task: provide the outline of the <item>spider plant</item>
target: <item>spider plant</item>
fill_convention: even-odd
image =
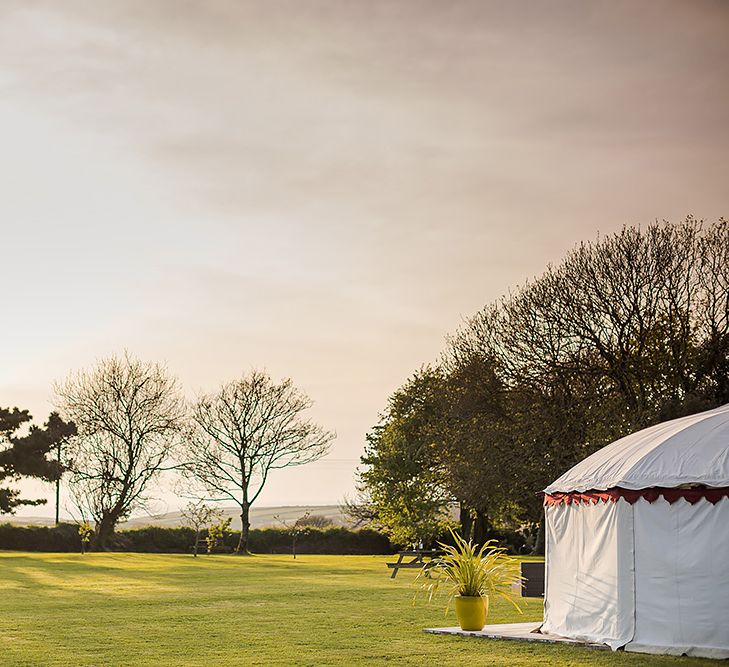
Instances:
[[[523,579],[519,572],[518,562],[508,556],[503,548],[497,547],[494,540],[489,540],[479,548],[451,530],[454,546],[438,543],[445,553],[420,571],[416,580],[424,580],[421,585],[421,590],[425,592],[428,601],[432,601],[434,595],[447,595],[446,614],[456,597],[500,597],[507,600],[521,613],[521,609],[514,599],[514,586],[520,586]]]

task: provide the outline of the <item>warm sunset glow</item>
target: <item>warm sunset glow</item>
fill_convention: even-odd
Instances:
[[[259,367],[276,378],[289,377],[317,402],[312,416],[338,436],[323,461],[273,476],[258,505],[338,503],[351,492],[365,437],[390,393],[426,360],[437,358],[445,336],[478,308],[557,261],[575,242],[631,225],[695,215],[712,220],[729,213],[729,76],[729,4],[717,2],[588,2],[530,3],[298,2],[158,3],[10,2],[0,7],[0,217],[2,248],[0,275],[5,301],[0,350],[0,405],[28,408],[39,422],[52,410],[52,382],[109,354],[127,349],[142,359],[165,361],[192,397]],[[51,505],[18,512],[51,515]],[[178,501],[169,493],[161,510],[176,508]]]

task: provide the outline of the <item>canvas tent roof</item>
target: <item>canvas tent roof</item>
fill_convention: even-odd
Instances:
[[[544,490],[547,494],[594,490],[605,490],[617,487],[634,490],[656,487],[676,487],[689,484],[699,484],[711,487],[729,487],[729,404],[715,409],[655,425],[624,437],[602,448],[573,467]]]

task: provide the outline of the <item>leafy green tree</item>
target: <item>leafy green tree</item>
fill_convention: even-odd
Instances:
[[[436,420],[439,400],[438,393],[442,386],[442,375],[437,369],[423,368],[390,397],[387,412],[367,436],[367,443],[362,461],[366,468],[359,474],[359,490],[366,499],[367,509],[359,508],[370,514],[372,523],[385,532],[397,544],[406,544],[422,541],[428,544],[450,524],[449,508],[453,500],[444,483],[443,475],[433,454],[433,426]]]
[[[88,549],[88,546],[92,538],[94,531],[93,527],[88,522],[84,522],[78,525],[78,533],[80,538],[82,555],[85,554]]]
[[[434,452],[444,476],[445,485],[469,515],[471,522],[462,518],[462,528],[471,533],[476,543],[482,543],[490,537],[491,530],[506,523],[520,522],[525,509],[538,503],[531,486],[534,464],[524,442],[514,438],[511,416],[509,412],[511,398],[498,374],[493,359],[475,356],[447,373],[442,396],[442,417],[437,426],[439,434]],[[467,527],[472,522],[470,532]]]
[[[522,521],[535,521],[542,512],[535,495],[532,501],[522,490],[538,491],[581,459],[616,438],[659,421],[706,409],[727,402],[729,355],[729,227],[725,220],[708,226],[691,218],[680,224],[653,224],[644,229],[628,227],[616,234],[578,245],[562,262],[547,269],[544,274],[476,314],[450,339],[443,366],[464,396],[456,398],[450,426],[461,436],[450,440],[444,465],[458,461],[459,450],[465,461],[473,463],[472,480],[460,493],[480,488],[484,500],[508,499]],[[481,468],[495,465],[504,473],[501,480]],[[492,388],[499,389],[479,406],[478,396]],[[461,385],[474,369],[481,378]],[[489,456],[478,457],[478,448],[488,444]],[[492,365],[497,382],[492,382],[488,364]],[[495,415],[496,405],[504,409]]]
[[[230,530],[232,520],[230,517],[209,526],[205,540],[208,554],[214,553],[224,542]]]
[[[54,411],[42,427],[31,425],[27,434],[23,436],[17,435],[18,431],[30,422],[32,417],[27,410],[0,408],[0,480],[16,481],[24,477],[31,477],[50,482],[59,479],[64,470],[60,462],[49,457],[58,444],[76,433],[75,425],[71,422],[66,422]],[[16,507],[24,505],[38,505],[47,503],[45,499],[22,499],[18,490],[7,487],[0,487],[0,513],[12,513]]]
[[[360,513],[382,523],[390,532],[415,523],[413,516],[433,517],[439,498],[456,498],[474,521],[474,539],[480,542],[499,526],[533,527],[543,515],[538,491],[577,462],[614,439],[660,421],[708,409],[729,401],[729,223],[723,219],[711,225],[689,218],[681,224],[657,223],[642,228],[626,227],[620,232],[580,245],[542,275],[475,314],[450,338],[439,367],[425,369],[391,397],[385,417],[370,435],[363,461],[369,466],[360,477]]]

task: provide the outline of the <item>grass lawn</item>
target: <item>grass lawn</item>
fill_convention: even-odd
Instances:
[[[336,665],[342,667],[353,665],[558,665],[709,665],[711,661],[604,652],[581,648],[430,635],[421,632],[424,627],[456,625],[453,611],[444,619],[442,606],[412,605],[414,571],[402,571],[392,581],[384,564],[391,558],[359,556],[301,556],[295,561],[285,556],[216,556],[194,559],[189,556],[116,553],[85,555],[0,552],[0,666],[145,666]],[[527,600],[522,617],[503,601],[492,602],[489,622],[515,622],[541,619],[541,600]]]

